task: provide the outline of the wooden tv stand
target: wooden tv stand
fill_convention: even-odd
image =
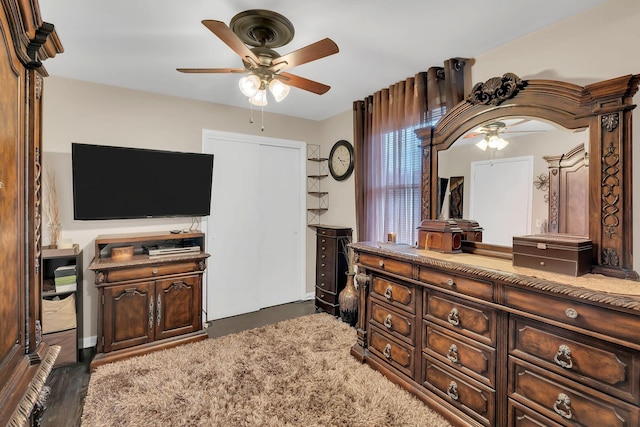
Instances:
[[[106,235],[98,236],[95,241],[95,256],[88,268],[96,273],[95,284],[99,291],[97,353],[90,365],[92,372],[100,365],[207,338],[207,333],[202,327],[201,313],[202,309],[202,276],[206,267],[205,236],[200,232],[174,233],[154,232]],[[199,246],[199,251],[153,256],[147,254],[148,247],[188,247]]]

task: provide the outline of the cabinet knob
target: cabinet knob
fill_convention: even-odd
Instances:
[[[457,308],[453,308],[448,315],[447,319],[450,324],[454,326],[458,326],[460,322],[459,313]]]
[[[383,351],[383,355],[388,359],[392,358],[391,357],[391,345],[388,343],[387,343]]]
[[[563,393],[560,393],[557,398],[553,406],[554,411],[561,416],[567,419],[572,419],[571,402],[570,397]]]
[[[451,381],[447,389],[447,395],[452,399],[456,401],[459,399],[457,383],[455,381]]]
[[[575,309],[571,308],[567,308],[565,311],[566,316],[572,319],[576,319],[578,317],[578,313]]]
[[[384,266],[384,261],[382,260],[380,260],[379,263],[378,263],[381,268],[385,267]]]
[[[458,363],[458,349],[456,345],[452,343],[446,355],[447,359],[451,361],[453,363]]]
[[[319,285],[320,287],[324,287],[325,285],[325,283],[320,283]]]
[[[326,249],[323,245],[323,247],[321,247],[321,250],[324,251]]]
[[[573,367],[573,363],[569,346],[564,344],[560,345],[556,354],[554,357],[554,361],[560,366],[567,369],[571,369]]]
[[[158,273],[158,269],[154,268],[152,271],[153,276],[154,275],[157,275]]]
[[[393,328],[392,327],[392,315],[390,314],[388,314],[383,322],[384,326],[389,329]]]
[[[447,278],[447,285],[451,287],[455,286],[455,281],[454,283],[453,279],[449,278],[448,280]]]

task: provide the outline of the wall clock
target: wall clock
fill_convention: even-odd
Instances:
[[[333,146],[330,152],[328,164],[330,172],[333,178],[339,181],[345,180],[350,176],[354,169],[354,154],[353,147],[347,140],[338,140]]]

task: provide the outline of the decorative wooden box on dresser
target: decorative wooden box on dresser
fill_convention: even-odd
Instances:
[[[338,299],[338,294],[344,289],[347,277],[348,266],[344,251],[352,238],[352,229],[348,228],[329,225],[316,225],[317,244],[316,247],[316,276],[315,297],[316,309],[321,310],[336,316],[340,315]]]
[[[95,241],[95,257],[88,269],[96,272],[95,283],[99,293],[97,353],[91,363],[92,370],[101,365],[133,356],[207,338],[201,322],[202,298],[202,278],[208,256],[204,251],[204,233],[194,232],[174,234],[155,232],[98,236]],[[153,255],[159,249],[161,254]]]
[[[42,222],[42,117],[44,89],[44,79],[48,74],[42,63],[64,51],[53,24],[42,21],[38,0],[0,0],[0,88],[0,216],[1,237],[0,254],[0,379],[0,424],[16,425],[39,424],[50,390],[45,384],[60,349],[58,346],[50,346],[43,340],[41,325],[41,260],[42,232],[47,229]]]
[[[462,241],[462,253],[442,253],[412,246],[361,242],[350,245],[355,250],[360,301],[356,341],[350,353],[365,362],[420,398],[457,426],[640,426],[640,280],[632,265],[631,113],[640,75],[628,75],[583,87],[550,80],[523,81],[509,73],[475,85],[470,96],[445,114],[434,128],[419,129],[416,134],[423,140],[422,219],[438,219],[438,153],[449,148],[460,137],[486,123],[515,118],[542,119],[573,131],[586,130],[588,149],[588,236],[581,236],[593,245],[586,254],[591,261],[586,274],[577,276],[541,270],[546,261],[535,269],[513,265],[512,249],[480,242]],[[570,185],[560,186],[549,197],[549,219],[561,231],[571,209]],[[483,230],[483,239],[490,237],[490,229]],[[585,206],[576,206],[583,214]]]

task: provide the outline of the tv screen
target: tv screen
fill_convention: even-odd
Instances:
[[[83,220],[128,219],[156,217],[205,216],[210,214],[213,165],[213,154],[177,152],[110,146],[72,143],[72,162],[74,219]]]

